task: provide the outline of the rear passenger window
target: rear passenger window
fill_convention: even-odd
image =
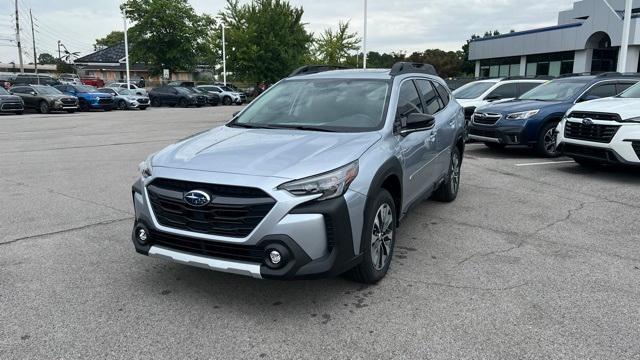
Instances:
[[[593,96],[601,98],[609,97],[614,96],[617,94],[616,89],[616,87],[614,83],[607,83],[609,84],[605,84],[597,85],[588,92],[587,96]]]
[[[421,94],[426,108],[424,113],[432,115],[434,114],[444,107],[442,100],[429,80],[416,80],[417,85],[419,90]]]
[[[413,113],[423,113],[422,104],[419,95],[413,81],[405,81],[401,86],[398,101],[398,105],[396,117],[397,119],[404,118]]]
[[[520,97],[520,96],[538,86],[542,84],[540,83],[536,83],[524,82],[518,84],[518,90],[516,96],[516,97]]]
[[[440,83],[436,83],[436,89],[443,103],[443,107],[447,106],[450,100],[450,94],[448,90],[442,85]]]

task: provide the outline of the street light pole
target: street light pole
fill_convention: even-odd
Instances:
[[[225,86],[227,85],[227,81],[226,64],[226,48],[225,33],[225,29],[224,24],[221,24],[222,34],[222,39],[223,59],[223,82]]]
[[[126,77],[127,89],[131,90],[130,77],[130,65],[129,61],[128,40],[128,34],[126,13],[123,9],[124,34],[125,49],[126,71]]]
[[[627,61],[629,41],[630,29],[632,13],[632,0],[626,0],[624,18],[623,25],[622,38],[617,71],[621,73],[627,72]]]
[[[364,0],[364,26],[363,47],[363,69],[367,69],[367,0]]]

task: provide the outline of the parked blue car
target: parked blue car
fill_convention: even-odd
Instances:
[[[99,92],[97,89],[91,86],[83,85],[74,85],[67,84],[63,85],[58,85],[54,87],[65,94],[78,97],[79,109],[82,111],[88,111],[91,109],[102,109],[106,111],[111,111],[114,106],[114,98],[111,94]]]
[[[597,75],[574,75],[559,78],[536,87],[515,100],[490,104],[479,108],[473,114],[469,128],[469,138],[477,141],[484,142],[489,148],[498,149],[504,148],[508,145],[527,145],[536,149],[539,154],[546,157],[555,157],[561,155],[556,146],[556,134],[555,129],[566,113],[575,103],[613,96],[619,94],[631,86],[640,81],[640,74],[626,75],[618,73],[604,73]]]

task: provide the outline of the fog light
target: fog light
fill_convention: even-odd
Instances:
[[[138,240],[142,243],[146,243],[148,236],[147,232],[145,229],[141,228],[137,230],[137,236]]]
[[[276,265],[280,263],[282,259],[281,253],[275,250],[274,250],[269,253],[269,256],[270,260],[273,264],[277,264]]]

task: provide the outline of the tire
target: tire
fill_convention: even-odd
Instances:
[[[222,101],[223,105],[228,106],[232,104],[233,102],[231,98],[232,97],[226,96],[225,96]]]
[[[386,274],[389,268],[392,259],[396,233],[397,215],[394,201],[390,193],[385,189],[382,188],[365,211],[365,223],[362,238],[364,255],[361,263],[346,274],[349,278],[360,283],[373,284],[382,279]],[[382,230],[383,235],[379,237],[380,231],[379,222],[387,225]]]
[[[125,100],[119,100],[116,105],[118,110],[125,110],[127,109],[127,105]]]
[[[495,143],[491,142],[485,142],[484,145],[490,149],[495,150],[502,150],[506,148],[506,144]]]
[[[23,111],[18,111],[14,113],[16,114],[14,115],[23,115]]]
[[[114,109],[110,106],[106,107],[103,109],[106,113],[107,112],[112,111]]]
[[[43,114],[47,114],[50,112],[50,108],[47,102],[45,101],[41,101],[39,104],[38,111]]]
[[[185,108],[189,107],[188,101],[186,99],[182,98],[181,98],[178,103],[179,106]]]
[[[162,102],[157,98],[152,98],[151,101],[151,106],[156,107],[160,107],[162,106]]]
[[[148,108],[145,106],[143,106],[138,108],[141,110],[145,110]]]
[[[459,147],[454,147],[451,156],[450,163],[445,182],[436,190],[432,197],[435,200],[442,202],[453,202],[457,197],[459,189],[461,174],[462,157],[458,148]]]
[[[84,100],[80,100],[82,101],[79,101],[79,107],[80,111],[81,111],[85,112],[90,110],[88,103]]]
[[[539,135],[538,140],[535,146],[536,152],[540,155],[544,157],[552,158],[560,156],[561,152],[557,150],[556,141],[557,135],[555,132],[558,122],[554,121],[548,123],[543,126],[541,130]]]
[[[76,110],[67,110],[67,112],[71,114],[76,112]]]
[[[204,105],[199,104],[196,105],[197,108],[200,108]]]

